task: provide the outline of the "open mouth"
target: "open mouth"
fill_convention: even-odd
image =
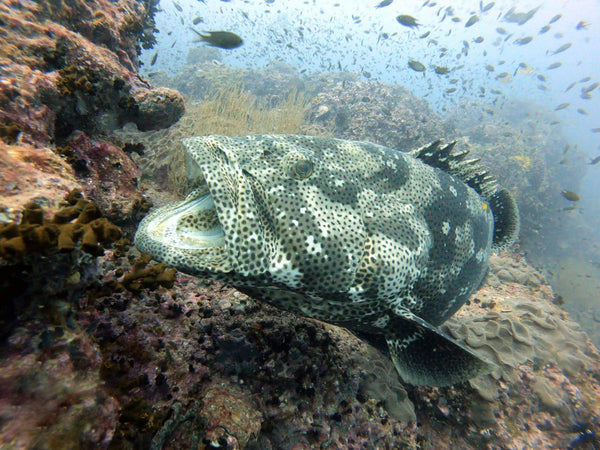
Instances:
[[[225,242],[225,235],[218,218],[214,201],[206,185],[196,189],[182,201],[159,210],[163,214],[159,214],[148,222],[147,233],[152,236],[164,242],[168,242],[170,246],[181,249],[198,250],[223,246]]]

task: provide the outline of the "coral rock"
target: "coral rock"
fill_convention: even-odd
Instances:
[[[85,192],[88,197],[94,200],[109,217],[114,220],[122,220],[134,212],[136,205],[143,199],[138,187],[139,170],[137,167],[125,152],[115,145],[105,142],[92,140],[85,134],[77,131],[67,143],[67,147],[71,149],[80,178],[85,182]]]
[[[132,96],[135,102],[136,113],[132,119],[141,131],[153,130],[167,127],[174,123],[183,115],[184,109],[184,104],[183,99],[178,92],[167,88],[155,88],[153,89],[139,89],[134,92]]]

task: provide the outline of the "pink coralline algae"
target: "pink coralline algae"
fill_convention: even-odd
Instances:
[[[135,122],[142,130],[166,127],[178,120],[184,110],[183,98],[175,91],[164,88],[155,88],[137,74],[139,46],[152,45],[154,3],[131,0],[116,2],[105,0],[62,2],[50,1],[11,1],[0,2],[0,23],[4,31],[0,35],[0,139],[7,145],[16,147],[14,153],[30,147],[29,153],[55,151],[69,141],[73,133],[83,131],[100,146],[104,135],[127,122]],[[66,190],[60,186],[72,183],[72,174],[59,179],[53,195],[40,189],[46,201],[52,206],[52,197],[62,197]],[[14,209],[19,209],[34,197],[21,196]],[[128,214],[128,206],[117,200],[115,208],[124,207],[123,214]],[[2,179],[0,189],[7,192],[11,186]],[[36,191],[35,183],[26,190]]]
[[[102,141],[95,141],[91,139],[83,132],[75,132],[67,142],[66,147],[72,151],[73,163],[84,187],[86,196],[97,203],[107,216],[119,219],[122,214],[129,215],[142,199],[138,190],[139,169],[122,149],[112,144]]]

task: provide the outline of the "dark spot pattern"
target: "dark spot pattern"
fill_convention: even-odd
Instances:
[[[191,166],[187,170],[201,182],[185,201],[163,207],[146,217],[140,225],[134,241],[140,250],[152,253],[155,258],[189,273],[226,281],[252,296],[291,311],[373,335],[385,335],[395,363],[411,366],[397,368],[408,380],[422,379],[440,384],[469,377],[483,363],[434,328],[453,314],[480,284],[486,271],[492,243],[493,221],[491,209],[473,188],[435,167],[435,148],[425,153],[431,166],[417,158],[378,145],[327,138],[293,135],[256,135],[244,137],[205,136],[185,139]],[[460,356],[457,371],[444,379],[440,366],[426,375],[417,355],[398,356],[398,352],[427,347],[427,340],[441,348],[455,348]],[[397,328],[410,322],[410,331],[402,332]],[[443,158],[450,152],[445,146]]]

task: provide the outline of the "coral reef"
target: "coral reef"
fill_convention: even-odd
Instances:
[[[57,308],[56,298],[74,299],[96,281],[99,269],[96,257],[104,254],[105,247],[119,239],[122,233],[119,228],[103,217],[97,205],[82,198],[80,191],[72,190],[54,216],[48,216],[37,203],[31,202],[21,212],[19,221],[0,223],[0,289],[3,293],[0,303],[0,340],[8,336],[23,310],[38,306],[51,311]]]
[[[364,140],[383,145],[402,151],[412,150],[442,137],[449,140],[455,136],[457,132],[429,108],[426,101],[415,96],[402,87],[376,82],[369,82],[347,79],[322,81],[320,77],[316,86],[309,87],[318,92],[311,102],[310,117],[311,124],[319,125],[330,131],[334,137],[357,140]]]
[[[12,160],[2,157],[8,168],[8,179],[14,178],[12,163],[27,159],[40,162],[41,168],[32,163],[33,168],[51,173],[60,187],[73,187],[73,175],[53,161],[47,154],[66,142],[74,131],[81,130],[94,139],[129,121],[137,122],[140,127],[153,128],[168,126],[180,117],[184,108],[183,99],[178,93],[164,88],[156,89],[136,74],[140,45],[147,46],[152,43],[155,2],[127,0],[116,4],[107,0],[97,0],[90,2],[76,0],[61,2],[47,1],[1,2],[0,7],[0,20],[4,32],[0,34],[0,138],[14,156]],[[52,195],[34,182],[22,192],[12,198],[14,208],[19,209],[34,198],[36,192],[43,194],[52,208]],[[10,181],[0,181],[0,190],[4,192],[12,191]],[[51,165],[51,170],[45,170],[45,164]]]
[[[172,78],[156,75],[163,85],[174,88],[193,99],[208,100],[215,92],[225,89],[231,89],[231,85],[242,84],[246,90],[269,106],[285,102],[284,92],[302,92],[310,102],[307,120],[302,131],[307,134],[326,134],[345,139],[366,140],[401,150],[410,150],[441,137],[449,139],[457,135],[454,127],[440,118],[428,105],[426,100],[418,98],[404,88],[384,83],[361,81],[359,74],[345,73],[325,73],[302,78],[296,68],[280,63],[274,63],[263,70],[233,69],[214,59],[209,61],[204,54],[189,57],[188,65]],[[248,134],[242,130],[238,135]]]
[[[50,211],[56,210],[65,194],[79,185],[72,168],[65,160],[49,148],[45,147],[37,148],[27,145],[8,145],[0,140],[0,170],[2,174],[0,181],[0,209],[3,221],[12,220],[18,220],[21,211],[25,205],[34,199],[39,203],[43,200],[43,205]]]
[[[74,250],[78,241],[83,252],[98,256],[105,254],[102,246],[117,241],[121,236],[121,230],[105,218],[101,218],[101,213],[97,205],[89,201],[84,200],[78,190],[72,190],[67,197],[67,204],[56,212],[51,221],[45,221],[43,209],[36,203],[30,203],[22,210],[20,223],[9,222],[0,224],[0,258],[11,261],[18,260],[32,253],[50,254],[54,252],[69,252]]]
[[[59,150],[75,170],[76,175],[84,187],[86,196],[96,202],[108,217],[117,222],[123,220],[123,217],[130,217],[143,201],[143,197],[138,188],[138,179],[140,175],[140,171],[130,157],[119,147],[101,140],[92,140],[84,132],[75,132]]]
[[[52,348],[52,358],[67,361],[80,382],[70,384],[47,404],[46,412],[72,395],[76,400],[54,420],[47,421],[44,428],[31,428],[24,435],[32,443],[53,435],[68,439],[82,434],[84,441],[115,448],[178,448],[198,446],[232,448],[309,448],[322,446],[367,448],[378,447],[454,446],[471,449],[493,444],[507,448],[566,447],[578,436],[574,429],[586,425],[591,433],[600,433],[596,417],[600,403],[600,355],[577,325],[553,303],[554,295],[542,276],[513,253],[493,257],[490,276],[480,292],[444,327],[450,334],[497,363],[498,370],[464,384],[446,388],[403,386],[389,358],[343,329],[283,312],[255,301],[223,285],[171,272],[168,291],[158,283],[116,289],[127,279],[141,281],[148,275],[148,256],[138,258],[131,248],[125,258],[115,259],[113,252],[106,252],[101,272],[104,291],[93,289],[78,298],[76,308],[66,307],[21,321],[7,339],[12,350],[0,360],[3,368],[3,382],[12,387],[11,373],[29,370],[19,353],[39,358],[44,348]],[[30,424],[35,401],[25,403],[17,416],[5,408],[0,433],[2,440]],[[35,392],[32,384],[23,387],[33,399],[43,399],[56,381],[51,375],[37,375]],[[103,386],[90,403],[84,402],[89,386]],[[100,423],[91,439],[86,434],[89,419]],[[98,358],[89,368],[86,362],[92,345]],[[13,400],[0,404],[14,405],[15,391],[7,389]],[[50,340],[48,345],[33,344],[40,339]]]
[[[232,68],[220,62],[214,53],[206,47],[199,47],[190,50],[187,60],[188,64],[182,70],[172,77],[157,76],[153,77],[154,82],[160,80],[161,85],[175,89],[194,101],[209,99],[218,91],[227,90],[236,85],[242,85],[252,95],[259,98],[266,105],[272,107],[285,100],[289,92],[297,91],[304,92],[311,97],[315,93],[305,89],[305,84],[296,68],[281,62],[275,62],[261,70]]]
[[[4,346],[0,363],[0,398],[1,444],[7,448],[46,448],[50,449],[107,448],[112,440],[119,415],[119,403],[108,394],[99,376],[101,357],[86,331],[80,329],[76,331],[62,325],[49,323],[44,318],[30,321],[14,331]]]

